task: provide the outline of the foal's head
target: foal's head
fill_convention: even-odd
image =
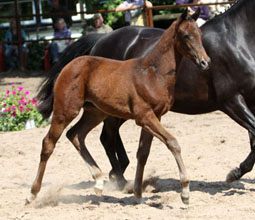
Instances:
[[[197,18],[199,17],[200,12],[199,8],[193,15],[189,16],[187,8],[182,14],[176,21],[176,30],[175,41],[176,47],[179,53],[184,56],[190,59],[198,65],[201,69],[205,70],[209,67],[210,59],[207,54],[202,44],[201,34],[201,30],[199,28],[196,23]]]

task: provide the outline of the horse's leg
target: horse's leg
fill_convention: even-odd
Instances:
[[[79,110],[65,113],[61,110],[64,108],[58,108],[58,109],[54,111],[50,128],[47,134],[43,140],[41,154],[39,166],[36,177],[33,183],[31,189],[31,193],[30,195],[26,200],[27,205],[29,203],[36,198],[37,195],[41,188],[41,185],[46,166],[47,162],[53,151],[57,142],[67,125],[78,115],[79,111]]]
[[[254,116],[246,104],[244,99],[242,95],[239,94],[235,96],[232,99],[227,102],[224,102],[223,107],[223,111],[227,114],[234,120],[243,127],[247,129],[249,133],[251,151],[245,160],[236,168],[230,171],[226,179],[227,182],[230,183],[241,178],[244,174],[251,171],[254,165],[255,159],[255,126],[255,118]]]
[[[172,153],[176,160],[179,170],[181,185],[182,190],[181,195],[182,200],[185,204],[189,204],[189,181],[183,161],[181,155],[181,149],[175,138],[163,128],[155,114],[151,111],[144,115],[140,120],[136,120],[137,124],[142,126],[146,131],[159,138],[168,148]],[[146,143],[150,137],[142,132],[142,133],[137,154],[137,168],[134,187],[134,193],[136,197],[138,202],[140,202],[142,194],[142,180],[145,163],[147,158],[149,154],[149,144],[146,149],[145,147],[144,149],[143,142]]]
[[[117,143],[116,144],[116,151],[118,158],[118,159],[121,169],[123,175],[126,169],[129,164],[129,160],[127,155],[122,141],[119,133],[119,129],[126,120],[122,119],[120,119],[119,124],[118,133],[117,131],[116,136],[115,138]]]
[[[103,144],[104,148],[112,166],[112,169],[109,174],[109,177],[111,181],[115,181],[116,180],[120,188],[123,188],[127,182],[124,177],[123,174],[125,170],[129,163],[129,159],[128,158],[121,139],[119,133],[119,129],[121,125],[125,122],[125,120],[110,116],[108,118],[104,120],[104,124],[100,138],[102,144]]]
[[[94,189],[97,195],[101,195],[103,190],[103,182],[102,173],[100,169],[88,151],[84,142],[86,137],[89,132],[107,117],[107,115],[101,111],[94,107],[90,107],[89,109],[85,108],[82,116],[78,122],[67,132],[67,137],[73,144],[84,160],[88,166],[89,169],[92,175],[96,182]]]

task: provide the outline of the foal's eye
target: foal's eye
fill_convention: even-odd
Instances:
[[[183,41],[184,39],[185,41],[189,39],[189,35],[184,35],[183,37]]]

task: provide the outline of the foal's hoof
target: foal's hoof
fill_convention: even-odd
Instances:
[[[117,182],[119,190],[124,190],[128,182],[128,181],[123,178],[123,179],[118,180]]]
[[[94,190],[97,196],[101,197],[102,195],[103,190],[96,187],[94,187]]]
[[[30,205],[28,204],[32,203],[32,200],[33,202],[36,198],[36,195],[33,195],[32,193],[28,196],[30,197],[27,197],[25,201],[25,205]]]
[[[145,199],[141,198],[136,198],[136,204],[145,204]]]
[[[105,182],[101,179],[99,179],[98,181],[97,179],[95,186],[94,185],[94,190],[97,196],[101,196],[103,191],[104,183]]]
[[[242,175],[240,173],[240,169],[236,167],[237,168],[232,169],[229,173],[226,178],[226,182],[229,184],[239,179],[240,177],[238,176]]]
[[[123,190],[123,192],[129,194],[134,193],[134,181],[128,181]]]
[[[181,196],[182,201],[185,205],[189,205],[189,198]]]

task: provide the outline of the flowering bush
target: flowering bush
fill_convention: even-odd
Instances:
[[[0,131],[14,131],[21,130],[25,128],[25,124],[29,119],[33,119],[36,127],[42,126],[48,124],[48,121],[43,121],[42,115],[38,112],[36,108],[38,104],[36,98],[30,99],[28,96],[30,91],[25,91],[23,87],[16,88],[12,87],[12,90],[8,90],[0,96]]]

